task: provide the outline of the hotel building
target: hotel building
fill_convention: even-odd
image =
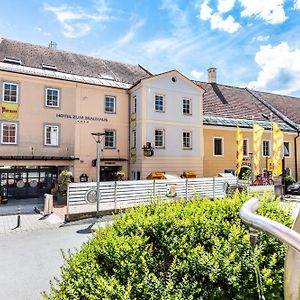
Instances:
[[[79,181],[83,174],[87,175],[89,181],[95,181],[96,177],[95,161],[96,157],[96,145],[91,133],[96,132],[105,133],[101,145],[101,180],[116,180],[118,171],[124,173],[124,179],[145,179],[152,172],[161,172],[178,177],[187,171],[193,171],[199,176],[212,176],[235,169],[235,145],[236,125],[240,126],[244,133],[244,143],[245,167],[249,167],[249,157],[252,150],[252,130],[253,120],[267,129],[263,135],[261,169],[265,168],[266,162],[265,158],[271,155],[271,139],[270,122],[264,118],[271,115],[284,132],[285,142],[285,164],[291,174],[295,177],[299,176],[297,148],[300,124],[300,99],[296,98],[253,91],[247,89],[221,85],[216,82],[216,69],[210,68],[208,74],[208,82],[198,82],[190,80],[176,70],[154,75],[140,65],[133,65],[90,57],[53,48],[49,48],[1,38],[0,46],[1,108],[0,125],[0,162],[1,190],[6,189],[10,197],[35,197],[49,191],[53,183],[57,181],[59,172],[64,169],[72,171],[75,181]],[[150,149],[150,156],[146,157],[143,148]]]

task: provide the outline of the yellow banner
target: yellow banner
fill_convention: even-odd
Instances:
[[[282,166],[280,162],[281,162],[282,158],[283,140],[284,136],[278,125],[274,122],[273,123],[273,143],[272,154],[273,172],[273,176],[280,176],[282,173]]]
[[[18,112],[19,104],[12,103],[8,103],[2,102],[1,105],[1,118],[7,120],[16,120],[18,117]]]
[[[136,148],[131,148],[130,155],[130,159],[132,163],[135,163],[136,161]]]
[[[253,166],[254,170],[253,171],[255,176],[257,176],[260,174],[260,170],[259,166],[260,162],[261,142],[261,141],[264,130],[265,129],[256,124],[254,124],[253,127]]]
[[[267,171],[269,172],[273,172],[273,169],[272,158],[267,158]],[[282,170],[282,164],[283,166],[282,160],[281,158],[280,163],[280,170]],[[282,174],[282,171],[281,172]]]
[[[236,173],[239,174],[240,172],[243,160],[243,135],[239,127],[237,127],[237,132],[236,141],[237,145],[236,158]]]

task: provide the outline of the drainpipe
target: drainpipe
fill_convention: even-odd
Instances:
[[[130,179],[131,171],[131,95],[128,89],[128,99],[129,103],[128,108],[128,120],[129,124],[128,129],[129,130],[128,133],[128,180]]]
[[[297,138],[299,137],[300,133],[298,130],[297,135],[294,139],[294,147],[295,163],[295,177],[297,183],[298,180],[298,166],[297,151]]]

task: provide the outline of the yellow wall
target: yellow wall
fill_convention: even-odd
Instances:
[[[205,126],[204,129],[204,176],[215,176],[222,172],[226,169],[231,169],[235,170],[236,160],[236,128],[212,127]],[[294,143],[294,137],[297,135],[290,133],[284,133],[284,141],[290,142],[290,157],[285,158],[286,167],[292,169],[292,176],[295,177]],[[219,157],[213,155],[213,137],[222,137],[224,140],[224,150],[223,148],[224,155]],[[248,139],[249,152],[253,152],[253,147],[252,130],[248,129],[241,129],[243,133],[243,138]],[[265,131],[263,135],[262,139],[269,140],[271,141],[271,135],[270,131]],[[262,157],[261,159],[260,168],[266,168],[266,158]]]

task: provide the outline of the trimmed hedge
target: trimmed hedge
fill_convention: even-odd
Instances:
[[[239,219],[239,208],[249,198],[244,194],[235,194],[232,198],[228,198],[211,201],[207,199],[202,200],[196,197],[191,201],[179,201],[162,204],[158,202],[146,207],[142,206],[128,210],[122,217],[115,219],[112,225],[97,231],[94,237],[76,254],[66,257],[66,263],[62,268],[62,279],[52,286],[50,295],[43,295],[48,299],[187,299],[258,299],[254,267],[250,249],[248,228]],[[263,280],[263,288],[266,299],[283,299],[283,270],[286,246],[267,234],[259,233],[256,249],[256,253]],[[264,199],[259,213],[289,226],[292,224],[289,210],[279,206],[277,201]]]

